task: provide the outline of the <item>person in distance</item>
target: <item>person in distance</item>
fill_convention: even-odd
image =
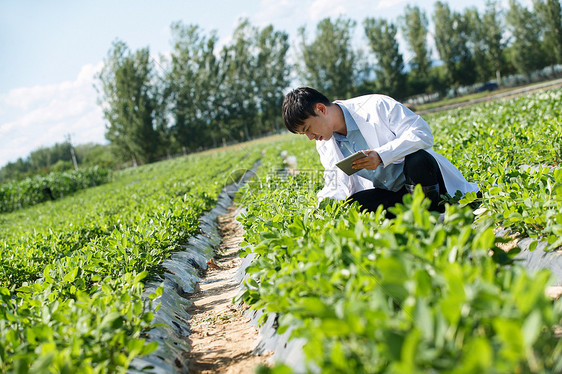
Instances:
[[[478,192],[478,185],[468,182],[449,160],[431,149],[434,142],[429,125],[419,116],[402,104],[385,95],[373,94],[350,99],[332,102],[325,96],[313,88],[301,87],[291,91],[285,96],[282,106],[283,123],[291,133],[304,134],[311,140],[316,140],[316,147],[325,170],[325,187],[317,194],[320,200],[327,198],[355,201],[365,210],[375,211],[381,203],[386,208],[401,202],[404,195],[413,192],[415,185],[420,184],[426,197],[431,200],[430,210],[443,211],[440,195],[448,194],[452,196],[458,191],[464,194],[470,191]],[[336,163],[358,151],[362,151],[367,157],[353,161],[352,167],[360,170],[351,176],[336,167]]]

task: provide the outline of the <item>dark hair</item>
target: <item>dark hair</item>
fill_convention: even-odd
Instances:
[[[317,103],[321,103],[329,106],[332,104],[328,98],[313,88],[305,87],[299,87],[286,95],[283,101],[282,108],[282,114],[285,125],[290,132],[297,133],[297,126],[303,125],[306,119],[312,116],[317,116],[314,110]]]

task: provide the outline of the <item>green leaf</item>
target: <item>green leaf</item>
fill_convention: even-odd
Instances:
[[[492,229],[490,228],[485,230],[478,233],[473,240],[472,249],[485,249],[487,250],[493,248],[496,240],[495,235]]]
[[[465,194],[465,195],[459,202],[459,203],[461,206],[465,206],[473,202],[477,199],[477,195],[476,192],[470,191]]]
[[[432,290],[432,284],[430,276],[426,270],[421,269],[416,271],[415,275],[416,295],[418,297],[424,297],[429,296]]]
[[[401,369],[405,371],[402,372],[415,372],[415,364],[418,351],[418,346],[420,342],[421,338],[421,332],[414,328],[408,334],[405,339],[402,347],[401,358]]]
[[[246,283],[250,286],[255,288],[259,288],[259,284],[254,279],[250,277],[249,276],[246,280]]]
[[[73,269],[64,276],[63,281],[65,283],[70,283],[74,282],[78,273],[79,269],[78,267],[74,267]]]
[[[138,283],[144,279],[148,276],[148,272],[149,271],[145,270],[143,271],[137,275],[136,276],[133,281],[133,283]]]
[[[516,321],[510,320],[503,318],[497,318],[492,321],[492,323],[501,344],[501,348],[500,352],[504,359],[514,363],[518,362],[525,357],[524,348],[524,340],[520,326]]]
[[[327,337],[341,337],[345,336],[349,334],[351,330],[349,325],[344,321],[340,319],[332,318],[326,318],[321,320],[320,329],[325,333]]]
[[[346,359],[345,353],[342,345],[340,342],[336,341],[333,345],[330,354],[331,362],[332,366],[333,364],[335,369],[341,369],[339,370],[345,369],[348,367],[348,363]]]
[[[533,310],[525,320],[522,326],[522,332],[524,340],[525,345],[530,348],[535,342],[539,335],[541,331],[542,325],[542,318],[541,314],[539,310]]]
[[[492,348],[487,339],[480,337],[469,338],[469,339],[463,351],[462,359],[458,368],[453,373],[476,373],[478,372],[487,373],[492,371],[493,359]]]
[[[110,312],[110,313],[104,316],[99,326],[100,329],[112,329],[117,328],[121,326],[123,321],[123,318],[119,312]]]
[[[158,343],[159,342],[156,341],[145,344],[144,345],[142,351],[140,354],[144,356],[150,354],[154,352],[158,349]]]
[[[423,297],[417,300],[414,314],[415,322],[418,328],[422,333],[424,339],[428,340],[432,340],[434,335],[434,321],[431,310],[428,305],[426,300]]]
[[[145,339],[132,339],[127,342],[127,349],[129,350],[129,354],[133,356],[133,357],[140,353],[142,350],[145,343]]]
[[[358,218],[358,220],[356,224],[355,223],[354,233],[355,231],[355,236],[358,238],[362,237],[363,234],[365,230],[363,222],[364,221],[360,218]]]

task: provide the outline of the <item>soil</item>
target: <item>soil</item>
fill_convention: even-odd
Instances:
[[[512,249],[516,248],[519,240],[519,235],[516,233],[511,233],[506,236],[506,238],[510,238],[511,240],[505,243],[496,243],[496,246],[506,252],[508,252]],[[496,234],[499,230],[503,230],[503,228],[501,227],[497,227],[494,231]]]
[[[231,207],[226,215],[219,217],[218,226],[223,238],[218,255],[210,262],[204,278],[200,282],[197,292],[190,297],[194,305],[188,311],[192,317],[190,321],[191,329],[190,341],[191,351],[188,356],[190,373],[253,373],[258,365],[268,365],[267,359],[271,356],[271,352],[257,356],[253,352],[258,342],[258,333],[255,327],[249,325],[249,319],[243,315],[248,308],[244,305],[233,305],[232,300],[239,292],[238,283],[234,280],[234,276],[242,261],[238,256],[239,245],[243,238],[243,231],[235,219],[236,211],[235,207]]]

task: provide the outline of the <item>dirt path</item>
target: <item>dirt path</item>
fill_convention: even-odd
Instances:
[[[257,356],[252,353],[257,343],[258,334],[256,329],[248,324],[249,319],[244,316],[245,307],[232,305],[232,299],[238,292],[238,285],[234,279],[235,274],[242,261],[238,256],[239,243],[243,240],[242,231],[235,219],[236,209],[232,206],[226,215],[219,218],[219,229],[223,237],[220,254],[215,257],[217,268],[210,264],[205,276],[199,284],[199,290],[191,298],[193,305],[188,312],[192,315],[190,341],[191,345],[189,373],[253,373],[255,368],[261,364],[266,366],[269,355]]]

